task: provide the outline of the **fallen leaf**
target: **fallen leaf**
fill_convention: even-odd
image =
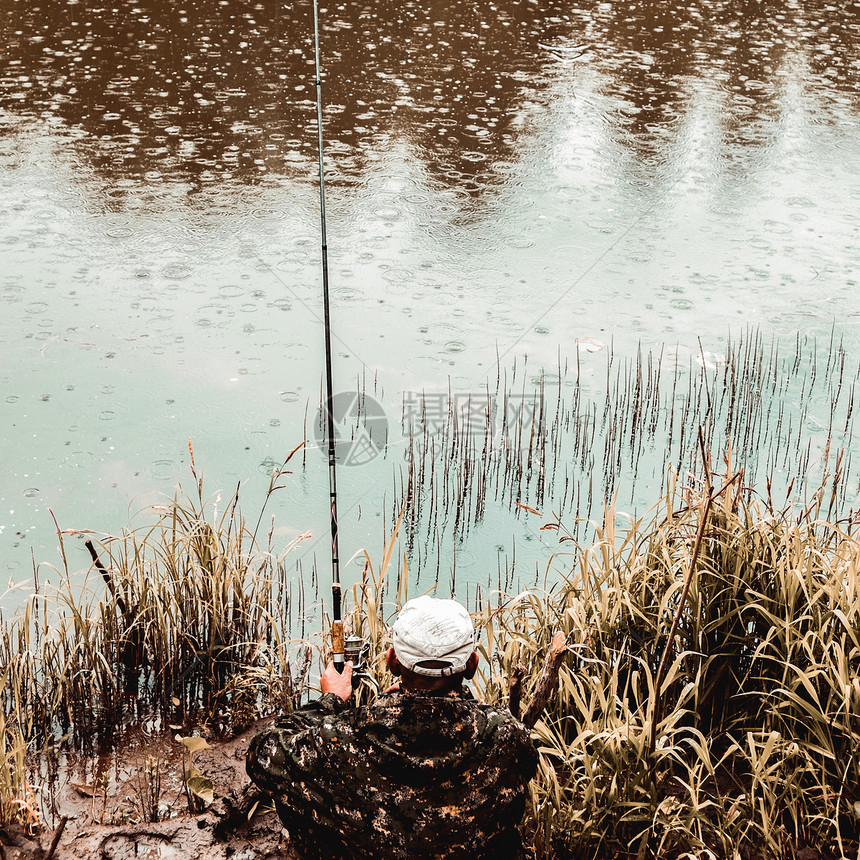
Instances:
[[[197,772],[187,776],[185,783],[189,792],[202,801],[207,804],[211,804],[214,798],[214,784],[212,779],[204,776]]]
[[[203,738],[198,736],[190,736],[184,737],[177,734],[174,739],[184,746],[192,753],[202,750],[211,748],[207,741]]]

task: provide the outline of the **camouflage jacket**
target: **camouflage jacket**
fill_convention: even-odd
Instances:
[[[517,826],[523,814],[528,783],[535,773],[537,756],[526,728],[506,710],[478,703],[465,688],[460,694],[430,696],[396,692],[383,695],[369,705],[353,708],[331,693],[284,718],[252,741],[247,763],[248,775],[263,789],[271,792],[293,843],[304,858],[350,858],[400,860],[423,858],[467,858],[474,860],[519,857],[521,844]]]

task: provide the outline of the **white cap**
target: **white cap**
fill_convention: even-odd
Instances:
[[[398,660],[403,667],[418,674],[433,677],[449,676],[464,671],[468,660],[474,649],[474,632],[471,619],[465,608],[454,600],[432,598],[426,595],[409,600],[401,610],[392,629],[392,644]]]

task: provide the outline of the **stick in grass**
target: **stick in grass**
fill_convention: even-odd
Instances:
[[[509,709],[511,713],[516,719],[520,719],[521,711],[522,682],[526,672],[525,666],[522,662],[518,662],[512,673],[509,692]]]
[[[92,558],[94,565],[101,574],[112,595],[115,599],[118,607],[122,615],[126,615],[127,609],[126,604],[124,600],[116,591],[115,585],[109,571],[104,565],[99,556],[93,544],[90,540],[86,540],[85,545]]]
[[[60,823],[54,834],[47,853],[45,856],[45,860],[51,860],[54,855],[67,823],[70,817],[64,815],[61,819]]]
[[[533,727],[547,706],[558,685],[558,678],[561,664],[568,651],[567,641],[564,633],[558,630],[553,637],[531,699],[522,718],[522,722],[529,728]]]
[[[682,588],[677,607],[660,662],[654,684],[654,706],[650,737],[650,750],[655,750],[657,725],[660,719],[663,680],[668,669],[674,640],[683,614],[696,569],[698,556],[704,537],[712,503],[729,489],[742,475],[742,471],[735,472],[718,490],[712,490],[710,466],[705,448],[704,435],[701,427],[699,427],[698,438],[704,464],[706,487],[697,531],[688,568]]]

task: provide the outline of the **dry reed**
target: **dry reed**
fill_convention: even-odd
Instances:
[[[564,503],[543,525],[560,540],[553,584],[509,594],[513,581],[499,571],[495,600],[477,589],[474,596],[483,662],[474,685],[484,700],[507,703],[515,670],[523,664],[522,697],[528,701],[554,632],[563,631],[570,645],[555,697],[532,734],[541,754],[526,824],[538,857],[784,860],[811,848],[836,857],[858,857],[860,844],[860,594],[853,510],[839,520],[849,497],[849,463],[827,443],[820,457],[820,486],[802,506],[773,503],[770,476],[783,468],[786,496],[803,490],[813,456],[803,427],[825,412],[827,439],[852,439],[854,385],[841,346],[832,343],[825,363],[818,363],[815,345],[799,340],[787,355],[755,334],[728,347],[724,362],[673,372],[649,355],[624,364],[608,353],[604,399],[587,398],[578,362],[573,397],[565,402],[560,392],[568,367],[513,396],[513,380],[500,379],[475,432],[473,403],[458,411],[450,394],[439,432],[415,434],[396,498],[396,524],[378,566],[366,553],[363,576],[351,590],[350,624],[370,645],[366,674],[385,689],[387,626],[410,590],[408,554],[395,555],[399,530],[419,572],[436,554],[436,585],[412,582],[412,591],[439,589],[441,533],[465,536],[494,501],[535,515],[554,485]],[[66,567],[59,587],[41,590],[17,618],[0,628],[0,815],[27,820],[32,792],[21,778],[26,748],[46,739],[78,747],[110,741],[127,721],[147,721],[153,727],[200,721],[228,730],[300,699],[312,657],[305,649],[297,679],[290,636],[291,591],[283,555],[256,540],[263,514],[251,530],[242,519],[235,497],[213,523],[198,479],[196,499],[176,496],[147,527],[101,540],[89,584],[77,585]],[[711,484],[671,479],[655,511],[619,530],[620,510],[608,503],[585,544],[581,526],[626,470],[640,470],[644,453],[663,437],[666,463],[683,475],[699,427],[707,450],[723,445],[732,451],[725,492],[703,505]],[[768,495],[758,500],[746,486],[765,484]],[[456,569],[441,588],[456,591]],[[304,589],[299,583],[299,614],[305,616]],[[746,481],[729,481],[738,469]]]
[[[18,614],[0,626],[0,821],[20,818],[28,803],[25,757],[56,763],[59,751],[108,749],[121,740],[125,727],[141,724],[151,731],[166,730],[169,725],[203,726],[216,733],[239,731],[263,715],[294,707],[305,691],[309,657],[295,661],[305,646],[291,640],[287,558],[292,545],[276,553],[270,532],[264,545],[245,521],[235,495],[219,513],[203,497],[202,483],[195,474],[197,494],[193,499],[180,493],[152,511],[150,524],[99,540],[92,550],[96,561],[88,573],[73,575],[64,559],[58,586],[41,586]],[[273,476],[269,495],[278,488],[286,463]],[[61,545],[72,536],[60,532]]]
[[[518,665],[524,666],[522,700],[530,698],[554,633],[562,631],[571,645],[554,698],[532,733],[541,755],[526,824],[538,858],[768,860],[808,857],[857,858],[860,845],[860,597],[857,578],[860,546],[851,522],[829,521],[830,485],[823,485],[807,505],[779,509],[755,497],[727,462],[721,492],[712,492],[710,481],[683,486],[672,477],[660,504],[648,516],[618,530],[616,509],[608,505],[594,543],[581,549],[557,520],[568,573],[549,587],[504,595],[475,613],[482,664],[474,682],[480,699],[507,704]],[[385,632],[405,596],[407,568],[403,559],[396,589],[384,579],[393,555],[395,531],[378,571],[367,561],[361,582],[352,589],[352,623],[372,644],[368,670],[381,689],[391,681],[382,658],[388,642]],[[664,658],[667,666],[658,697],[655,685]]]

